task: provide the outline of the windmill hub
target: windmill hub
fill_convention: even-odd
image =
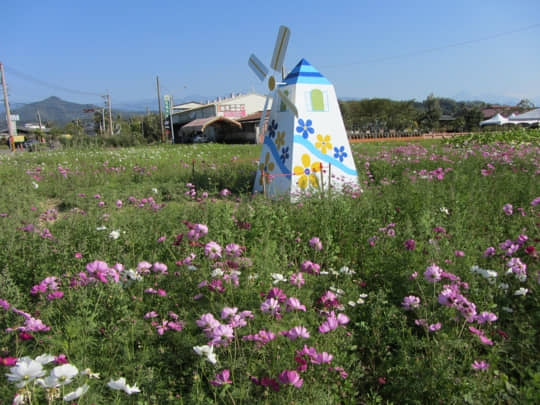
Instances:
[[[268,87],[270,91],[273,91],[275,87],[276,83],[274,76],[270,76],[269,80],[268,81]]]

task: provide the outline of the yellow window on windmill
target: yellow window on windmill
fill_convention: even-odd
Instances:
[[[325,111],[324,99],[322,91],[318,89],[313,89],[311,92],[311,98],[312,110],[315,111]]]

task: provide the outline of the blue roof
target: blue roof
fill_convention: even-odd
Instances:
[[[284,81],[287,85],[290,84],[302,83],[303,84],[326,84],[330,85],[331,83],[305,59],[302,59],[295,67],[287,76]]]

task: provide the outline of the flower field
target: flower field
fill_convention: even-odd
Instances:
[[[0,155],[0,180],[4,197],[0,202],[0,403],[155,404],[405,404],[533,404],[540,398],[540,308],[539,304],[540,262],[540,147],[505,143],[444,145],[434,141],[429,143],[352,145],[363,191],[338,196],[327,190],[296,202],[268,200],[251,194],[260,147],[251,145],[210,145],[158,146],[105,150],[72,150]]]

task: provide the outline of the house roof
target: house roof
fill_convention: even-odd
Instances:
[[[290,84],[302,83],[303,84],[331,84],[326,78],[309,63],[306,59],[302,59],[293,69],[287,76],[284,81],[287,85]]]
[[[212,116],[214,117],[200,118],[196,119],[184,125],[182,128],[186,128],[199,129],[204,132],[207,126],[217,123],[226,123],[237,126],[241,129],[243,124],[233,119],[227,117],[221,116]]]
[[[238,118],[237,121],[242,123],[252,121],[257,122],[259,121],[261,117],[262,111],[259,111],[252,114],[247,115],[241,118]],[[266,118],[267,120],[270,114],[270,110],[267,110],[266,113]]]
[[[535,108],[537,109],[531,110],[522,114],[517,115],[511,118],[512,121],[523,121],[540,120],[540,108]]]

